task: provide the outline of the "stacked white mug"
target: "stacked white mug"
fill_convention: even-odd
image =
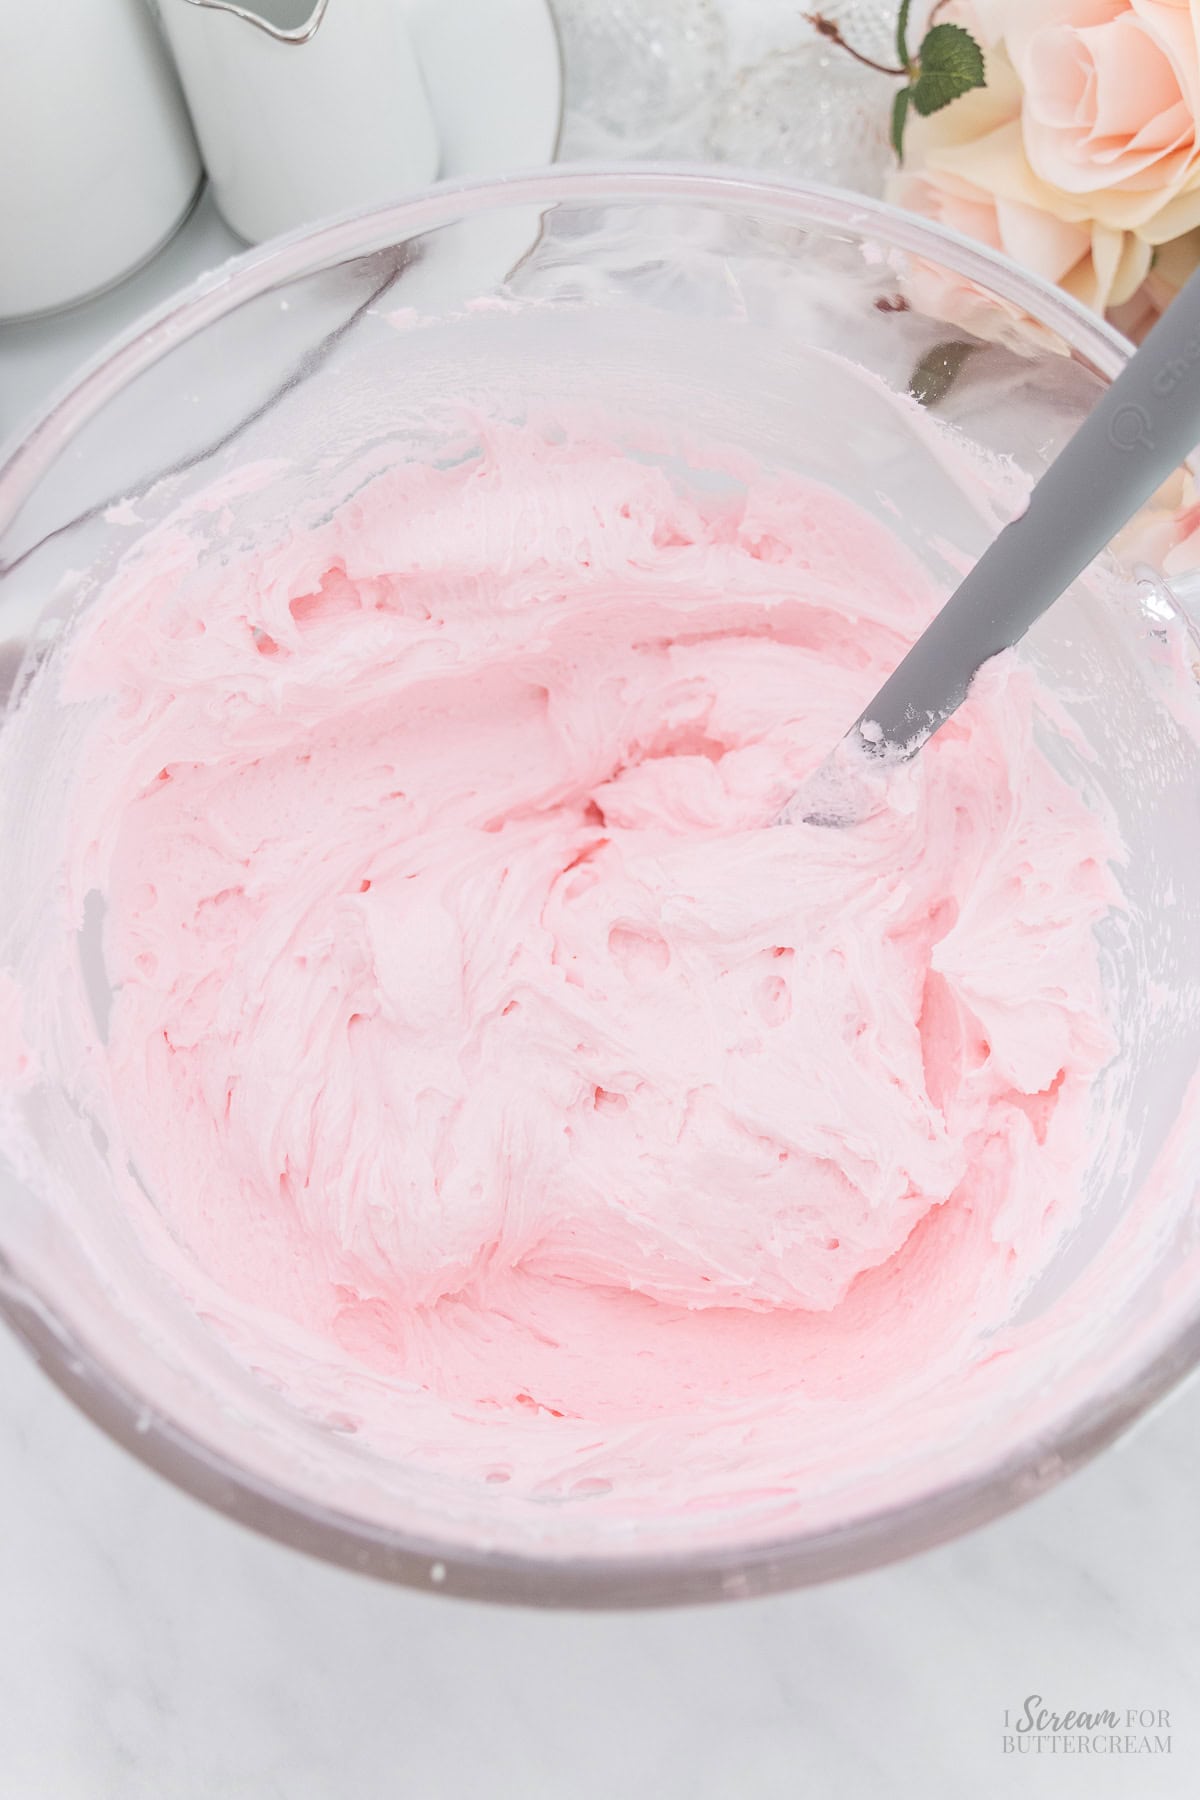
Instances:
[[[62,308],[112,285],[151,256],[187,216],[202,179],[199,154],[170,58],[143,0],[0,0],[0,317],[15,318]]]

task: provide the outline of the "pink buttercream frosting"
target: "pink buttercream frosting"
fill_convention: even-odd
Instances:
[[[177,1250],[173,1274],[238,1355],[304,1409],[323,1409],[391,1455],[532,1493],[574,1482],[643,1497],[724,1492],[739,1457],[744,1491],[782,1489],[856,1406],[887,1418],[917,1391],[937,1396],[994,1353],[1015,1305],[1080,1213],[1093,1081],[1112,1052],[1094,926],[1115,901],[1113,833],[1042,753],[1036,676],[1013,657],[989,667],[960,713],[892,783],[889,807],[848,831],[773,822],[938,604],[928,576],[885,527],[828,490],[737,466],[697,483],[607,443],[497,425],[464,461],[384,469],[329,516],[203,554],[197,537],[156,533],[84,617],[69,651],[63,696],[92,707],[71,808],[70,889],[103,893],[112,1021],[98,1057],[130,1166]]]

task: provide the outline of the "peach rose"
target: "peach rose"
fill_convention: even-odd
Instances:
[[[1092,217],[1113,230],[1136,230],[1151,244],[1163,243],[1200,224],[1200,160],[1196,124],[1200,114],[1200,53],[1190,0],[1010,0],[1003,10],[1005,46],[1023,91],[1021,131],[1030,170],[1041,181],[1065,196],[1084,197]]]
[[[1137,236],[1094,219],[1091,200],[1054,189],[1031,170],[1021,131],[1022,89],[1012,63],[990,29],[997,9],[977,6],[969,16],[962,9],[955,14],[978,31],[987,51],[987,87],[970,92],[929,118],[911,117],[906,131],[904,166],[890,178],[887,193],[892,200],[992,246],[1099,311],[1128,299],[1143,282],[1151,262],[1151,248]]]

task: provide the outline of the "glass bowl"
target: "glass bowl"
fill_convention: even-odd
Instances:
[[[444,186],[403,204],[335,220],[234,259],[145,320],[62,392],[0,464],[0,623],[9,733],[81,611],[145,533],[169,517],[196,516],[214,482],[227,481],[211,554],[231,531],[265,532],[363,464],[435,449],[428,424],[451,399],[508,409],[604,404],[616,417],[690,432],[846,493],[892,527],[944,588],[977,555],[1130,353],[1124,340],[1062,295],[973,244],[884,206],[832,191],[724,172],[628,167],[558,169],[500,182]],[[0,1307],[50,1377],[108,1434],[180,1486],[253,1528],[332,1561],[413,1586],[501,1601],[578,1607],[680,1603],[759,1593],[861,1570],[955,1535],[1035,1495],[1114,1438],[1187,1372],[1200,1354],[1200,1288],[1194,1212],[1199,1026],[1194,944],[1200,940],[1200,763],[1188,714],[1186,610],[1147,531],[1104,561],[1041,622],[1023,650],[1093,749],[1074,773],[1117,818],[1127,845],[1128,918],[1101,946],[1120,1004],[1118,1053],[1105,1079],[1121,1128],[1098,1136],[1083,1219],[1037,1275],[1003,1355],[991,1357],[978,1416],[898,1415],[882,1446],[860,1445],[837,1476],[814,1469],[806,1489],[627,1515],[602,1480],[535,1501],[460,1486],[373,1455],[335,1415],[310,1417],[249,1371],[149,1266],[114,1197],[107,1141],[70,1082],[40,1080],[8,1092],[0,1125]],[[16,963],[31,915],[57,891],[58,870],[31,826],[53,802],[56,745],[0,793],[6,898],[0,920],[0,965]],[[79,940],[79,990],[96,977],[87,919]],[[249,464],[274,470],[267,484],[238,484]],[[954,457],[979,475],[974,487],[948,473]]]

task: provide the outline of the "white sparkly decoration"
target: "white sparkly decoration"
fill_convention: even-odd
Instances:
[[[863,54],[878,62],[891,66],[897,64],[896,35],[899,0],[832,0],[826,5],[807,4],[802,10],[821,15],[838,26],[847,42]],[[912,7],[908,35],[910,51],[914,48],[920,35],[916,20],[926,9],[918,3]],[[846,52],[837,52],[844,58]]]
[[[889,139],[891,105],[901,82],[866,67],[806,25],[805,36],[788,49],[778,50],[739,72],[715,109],[707,151],[718,160],[819,180],[878,195],[891,162]],[[896,7],[892,0],[832,0],[819,11],[838,25],[848,43],[879,62],[894,64]]]
[[[624,157],[703,154],[713,103],[730,82],[725,24],[715,0],[552,0],[563,49],[566,80],[565,123],[560,155],[566,159],[609,154]]]

